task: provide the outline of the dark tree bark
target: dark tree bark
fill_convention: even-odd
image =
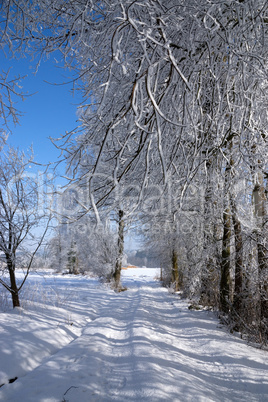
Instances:
[[[218,285],[218,278],[219,274],[217,270],[217,250],[215,238],[216,238],[216,234],[215,213],[214,209],[217,203],[214,195],[215,193],[215,176],[219,175],[218,166],[212,163],[212,159],[206,163],[206,170],[207,174],[206,185],[204,196],[204,206],[203,217],[204,227],[202,235],[203,235],[203,244],[204,266],[201,275],[200,304],[217,306],[218,294],[219,290]]]
[[[116,260],[115,270],[113,276],[115,287],[119,291],[121,287],[121,276],[122,262],[124,250],[124,229],[125,223],[123,218],[125,213],[121,210],[119,210],[118,234],[118,256]]]
[[[220,308],[223,312],[228,313],[229,311],[230,287],[230,250],[231,228],[231,221],[230,208],[228,207],[224,210],[223,217],[223,229],[222,252],[221,274],[220,287]]]
[[[258,263],[259,290],[260,296],[260,333],[262,340],[267,341],[268,337],[268,256],[267,249],[265,246],[267,239],[267,235],[265,232],[265,214],[267,207],[266,203],[267,201],[265,193],[264,182],[262,173],[259,171],[257,174],[257,180],[253,192],[253,199],[255,212],[256,226],[257,255]],[[259,160],[258,162],[259,166],[261,164]]]
[[[268,262],[267,250],[263,244],[263,238],[261,235],[257,235],[258,262],[259,266],[259,281],[260,303],[260,331],[263,341],[268,342],[268,271],[267,260]]]
[[[178,264],[178,255],[175,249],[173,249],[172,254],[172,283],[175,285],[174,290],[177,291],[180,289],[179,269]]]
[[[13,308],[18,307],[20,307],[19,293],[16,281],[15,272],[15,268],[13,265],[12,261],[9,260],[8,264],[8,268],[10,279],[10,286],[12,298]]]
[[[242,231],[241,224],[238,218],[235,203],[233,199],[231,203],[232,207],[232,219],[234,231],[235,251],[235,272],[234,295],[233,306],[236,313],[240,315],[242,311],[242,302],[243,298],[242,294],[243,288],[243,246]]]

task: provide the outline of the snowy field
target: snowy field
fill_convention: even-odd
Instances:
[[[30,274],[22,308],[0,313],[0,386],[0,401],[38,402],[145,401],[190,401],[194,402],[223,401],[268,401],[268,352],[252,348],[243,341],[227,333],[211,312],[188,310],[188,303],[164,289],[154,279],[157,273],[155,269],[131,269],[123,271],[123,284],[128,287],[128,291],[117,294],[94,279],[81,276],[56,275],[46,272]],[[15,377],[19,378],[11,384],[7,382]]]

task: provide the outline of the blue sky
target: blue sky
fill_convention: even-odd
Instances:
[[[43,164],[57,160],[59,152],[53,145],[48,137],[58,138],[67,131],[73,130],[77,125],[77,121],[76,108],[82,96],[77,92],[75,96],[71,93],[72,84],[64,85],[51,85],[44,81],[62,83],[69,80],[70,73],[62,68],[58,68],[53,57],[41,64],[36,75],[33,74],[35,70],[35,63],[30,61],[30,59],[7,60],[2,52],[0,54],[1,70],[6,71],[11,67],[10,78],[19,75],[28,75],[21,83],[23,87],[23,91],[34,95],[26,97],[25,102],[12,98],[17,101],[16,108],[23,112],[23,116],[20,119],[20,125],[15,127],[11,123],[12,134],[9,138],[8,143],[25,151],[33,144],[33,147],[36,161]]]
[[[9,144],[26,152],[32,144],[36,162],[44,164],[58,160],[60,153],[50,141],[48,137],[58,138],[67,131],[71,131],[78,125],[76,112],[78,104],[82,101],[81,93],[75,92],[74,96],[71,90],[73,86],[71,83],[67,85],[51,85],[44,81],[55,83],[62,83],[67,81],[70,76],[70,72],[56,66],[57,64],[53,58],[42,63],[38,70],[37,74],[33,74],[35,70],[35,63],[30,61],[29,59],[7,60],[2,52],[0,56],[1,70],[6,71],[11,67],[10,78],[27,75],[25,79],[20,82],[23,87],[23,91],[33,95],[27,96],[23,102],[19,99],[13,98],[13,100],[17,100],[16,108],[24,114],[20,119],[20,125],[15,127],[11,124],[12,133],[9,137],[8,142]],[[126,236],[126,249],[137,249],[135,237]],[[32,165],[32,172],[35,173],[46,170],[41,166],[36,166]],[[66,184],[66,181],[60,178],[56,179],[56,184]],[[64,164],[57,172],[64,175]]]

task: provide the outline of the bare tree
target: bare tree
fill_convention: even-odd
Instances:
[[[0,279],[0,283],[10,292],[12,297],[13,307],[20,307],[19,293],[27,278],[35,255],[40,247],[48,229],[50,218],[45,218],[40,212],[38,204],[38,185],[29,177],[27,177],[26,169],[28,162],[28,158],[22,153],[6,145],[7,150],[2,149],[0,159],[0,250],[5,262],[3,275]],[[21,253],[28,256],[28,260],[24,277],[20,283],[17,282],[15,272],[17,265],[18,255]],[[37,236],[34,230],[39,228],[43,234]],[[5,271],[9,273],[9,283],[6,279]]]

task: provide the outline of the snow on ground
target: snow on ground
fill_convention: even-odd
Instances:
[[[32,274],[28,282],[35,285],[25,291],[29,301],[22,308],[0,314],[0,384],[5,383],[0,389],[0,401],[33,402],[150,401],[268,401],[268,353],[254,348],[220,328],[217,320],[211,312],[189,310],[187,302],[176,295],[169,294],[154,278],[156,271],[152,269],[130,269],[123,272],[123,283],[129,290],[118,294],[93,279],[80,276],[75,277],[46,274]],[[19,377],[9,385],[8,379]],[[37,296],[41,298],[41,303],[36,302]]]

